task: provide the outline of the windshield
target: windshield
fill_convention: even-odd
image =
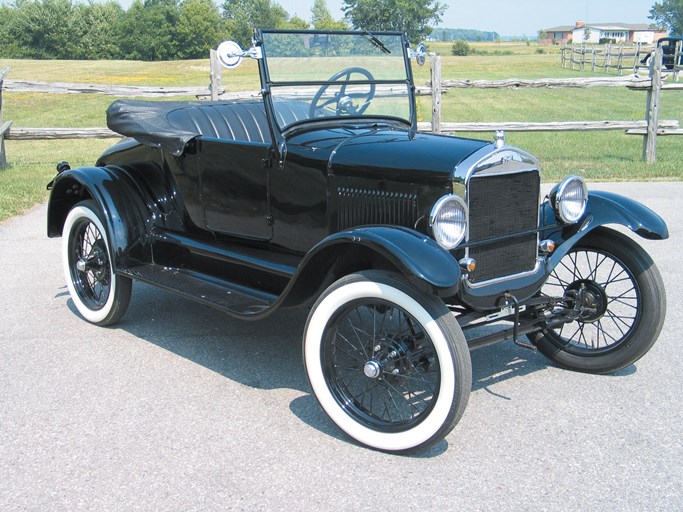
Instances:
[[[318,33],[307,31],[272,32],[261,31],[264,62],[267,71],[266,84],[270,89],[276,120],[281,130],[298,122],[322,118],[342,118],[385,117],[398,118],[410,123],[411,111],[410,81],[403,37],[399,34],[341,33]]]

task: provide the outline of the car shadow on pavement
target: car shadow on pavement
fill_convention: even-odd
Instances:
[[[262,320],[252,322],[235,319],[222,312],[141,283],[136,282],[130,306],[120,323],[113,327],[123,330],[146,342],[153,344],[243,385],[265,390],[287,388],[309,393],[309,389],[302,360],[301,345],[308,310],[304,308],[281,310]],[[521,377],[548,367],[548,361],[539,354],[516,346],[509,340],[498,344],[472,351],[473,392],[512,378]],[[73,314],[79,315],[70,298],[67,303]]]
[[[302,359],[301,342],[308,312],[306,308],[279,311],[265,319],[253,322],[239,320],[219,311],[140,283],[135,283],[133,295],[129,309],[119,324],[113,327],[128,332],[144,342],[150,343],[234,381],[253,388],[268,390],[287,388],[305,393],[290,402],[290,411],[302,421],[325,434],[355,445],[326,416],[311,393],[306,377]],[[507,341],[472,351],[472,393],[482,390],[504,400],[513,400],[490,389],[496,384],[547,369],[550,363],[540,354],[521,348]],[[447,450],[448,441],[443,441],[414,457],[433,457]],[[74,315],[79,315],[72,300],[68,298],[67,305]],[[632,369],[622,370],[621,374],[633,373]]]

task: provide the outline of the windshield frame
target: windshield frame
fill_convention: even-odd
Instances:
[[[279,29],[256,29],[254,36],[254,44],[261,49],[261,56],[258,60],[263,98],[273,140],[282,140],[284,135],[305,125],[316,124],[360,124],[382,122],[400,123],[413,130],[417,130],[417,119],[415,99],[415,88],[409,54],[408,50],[410,46],[405,33],[397,32],[378,32],[339,30],[322,31],[317,30]],[[375,42],[377,36],[400,37],[405,78],[397,79],[347,80],[343,84],[352,85],[369,85],[377,86],[390,85],[405,86],[408,98],[408,118],[383,115],[368,115],[319,117],[301,120],[282,127],[276,121],[276,109],[273,99],[273,90],[282,87],[318,87],[339,85],[340,82],[325,80],[278,81],[272,80],[269,70],[268,61],[268,50],[264,43],[264,34],[338,35],[355,36],[361,36],[366,38],[381,49]]]

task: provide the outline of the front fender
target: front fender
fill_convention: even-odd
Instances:
[[[543,238],[549,238],[556,242],[557,249],[549,259],[549,269],[554,268],[579,240],[598,227],[610,224],[615,224],[625,226],[643,238],[655,240],[667,239],[669,235],[666,223],[658,214],[642,204],[630,198],[606,191],[590,191],[584,217],[579,223],[545,231],[541,234]],[[544,225],[548,226],[558,222],[551,206],[546,202],[543,206],[542,217]]]
[[[66,217],[73,206],[82,200],[90,198],[97,203],[103,214],[103,220],[110,239],[115,267],[129,266],[132,261],[149,261],[151,257],[149,239],[149,224],[155,215],[142,198],[142,192],[125,172],[117,172],[117,168],[101,167],[80,167],[60,173],[53,182],[48,206],[47,221],[48,237],[61,236]]]
[[[589,193],[589,201],[587,211],[591,212],[597,225],[614,224],[624,225],[643,238],[657,240],[667,239],[669,235],[665,221],[656,213],[642,204],[630,198],[606,191],[595,191]]]
[[[407,280],[424,290],[442,296],[452,296],[458,292],[461,279],[461,272],[457,261],[431,238],[408,228],[381,226],[355,228],[333,234],[324,239],[311,249],[302,262],[289,288],[283,295],[288,297],[284,303],[291,304],[301,303],[318,292],[320,287],[349,273],[372,268],[394,268],[405,276]]]

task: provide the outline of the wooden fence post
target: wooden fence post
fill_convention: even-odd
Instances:
[[[649,164],[656,162],[656,147],[657,133],[659,121],[659,101],[662,84],[663,50],[660,46],[657,46],[651,56],[650,73],[652,84],[647,94],[647,134],[644,139],[643,148],[643,159]]]
[[[219,95],[222,91],[222,67],[218,57],[217,51],[214,49],[210,49],[210,85],[211,101],[217,101]]]
[[[430,58],[431,85],[432,105],[432,133],[441,133],[441,97],[442,93],[441,86],[442,77],[441,68],[441,57],[435,55]]]
[[[11,121],[3,122],[2,103],[2,94],[4,79],[10,70],[9,67],[4,67],[0,72],[0,170],[3,170],[7,168],[5,141],[5,135],[12,123]]]
[[[633,74],[637,74],[639,67],[641,56],[642,43],[638,42],[637,41],[635,50],[634,61],[632,71]]]

